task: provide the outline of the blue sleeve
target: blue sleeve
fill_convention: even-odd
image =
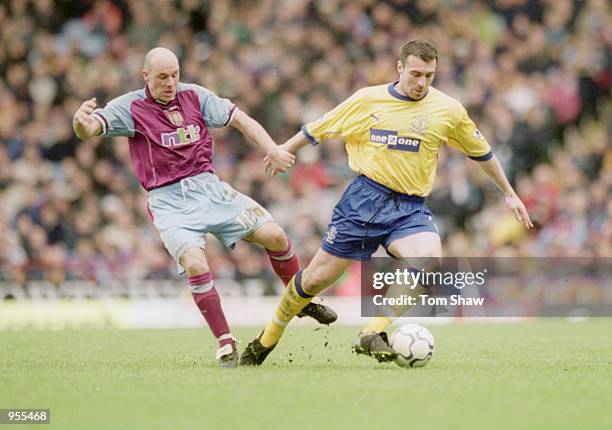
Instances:
[[[182,84],[182,89],[196,91],[200,102],[200,109],[203,117],[208,127],[213,128],[218,128],[226,126],[229,124],[236,108],[234,104],[229,99],[220,97],[211,91],[197,84],[186,84]]]
[[[134,121],[131,112],[131,104],[136,100],[140,98],[134,91],[111,100],[105,107],[94,110],[93,115],[99,120],[102,125],[102,135],[111,137],[116,136],[121,136],[134,137]]]

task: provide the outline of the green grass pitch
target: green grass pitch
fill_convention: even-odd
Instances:
[[[359,328],[343,327],[320,328],[291,326],[282,342],[261,368],[218,369],[213,357],[215,344],[206,330],[145,330],[139,331],[97,330],[0,332],[0,408],[51,408],[51,424],[47,426],[21,425],[17,428],[96,429],[396,429],[611,429],[612,425],[612,319],[601,319],[575,323],[553,320],[513,324],[478,324],[429,326],[436,339],[436,352],[431,362],[423,369],[406,369],[350,354],[350,342]],[[259,331],[252,329],[237,330],[242,347]]]

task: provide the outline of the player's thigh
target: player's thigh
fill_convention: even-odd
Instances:
[[[352,262],[354,260],[338,257],[330,254],[320,248],[311,261],[302,273],[302,287],[307,293],[315,295],[320,293],[330,286],[342,275]]]
[[[168,219],[156,218],[154,224],[166,249],[178,264],[178,271],[180,275],[185,269],[191,276],[193,271],[198,271],[198,267],[202,266],[202,264],[195,262],[195,268],[190,269],[187,263],[185,263],[181,257],[189,250],[193,248],[199,250],[203,253],[206,246],[205,230],[201,230],[182,227],[184,226],[177,227],[178,224],[171,218]],[[190,257],[189,262],[193,261]],[[204,272],[198,272],[197,274]]]
[[[256,232],[265,225],[270,223],[274,220],[269,212],[253,199],[241,193],[237,192],[231,201],[213,205],[212,210],[214,217],[209,230],[214,235],[227,247],[232,248],[237,241],[252,237],[256,237],[263,241],[265,236],[271,241],[272,236],[279,237],[279,232],[271,226],[266,228],[261,232],[261,236],[257,236]]]
[[[430,231],[423,231],[393,240],[387,247],[388,252],[392,255],[399,258],[416,257],[442,257],[442,250],[440,238],[437,233]]]
[[[190,277],[209,271],[204,252],[206,245],[205,232],[201,231],[196,231],[186,228],[178,227],[180,228],[158,229],[162,241],[167,250],[177,263],[178,274],[181,274],[186,271]]]
[[[181,262],[181,258],[188,249],[193,248],[204,249],[206,244],[205,237],[207,226],[202,217],[200,201],[191,194],[185,195],[177,186],[172,188],[153,190],[149,195],[149,209],[155,226],[165,247],[179,265],[185,267]],[[182,272],[181,267],[178,272]]]
[[[210,269],[206,257],[204,249],[200,247],[196,246],[192,246],[187,249],[183,253],[179,258],[179,263],[184,267],[187,272],[189,276],[196,276],[210,271]]]
[[[245,241],[255,243],[262,246],[268,250],[276,252],[288,250],[287,249],[289,245],[288,240],[282,228],[272,220],[261,225],[252,233],[243,238]]]

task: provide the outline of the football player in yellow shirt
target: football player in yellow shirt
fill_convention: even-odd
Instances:
[[[394,83],[363,88],[319,119],[302,127],[301,131],[281,146],[293,154],[309,143],[315,145],[329,137],[341,138],[345,141],[350,168],[359,174],[348,186],[335,208],[320,249],[306,268],[296,274],[289,284],[273,317],[260,336],[248,344],[240,359],[241,365],[260,365],[277,344],[287,324],[310,300],[335,282],[354,260],[368,260],[381,244],[391,256],[399,257],[442,257],[440,237],[424,199],[432,189],[437,165],[437,155],[440,147],[445,144],[460,150],[468,157],[479,162],[480,167],[496,184],[503,193],[507,204],[527,229],[533,226],[524,205],[511,186],[485,138],[480,133],[460,102],[431,86],[437,63],[437,49],[429,41],[413,40],[403,45],[397,65],[399,80]],[[380,361],[390,361],[396,358],[384,331],[393,320],[386,317],[376,317],[359,335],[352,346],[355,352],[372,356]]]

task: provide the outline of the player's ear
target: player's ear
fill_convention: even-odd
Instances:
[[[148,82],[148,77],[149,75],[147,70],[146,69],[142,69],[141,71],[143,78],[145,82]]]
[[[397,63],[397,70],[400,75],[403,72],[404,66],[401,60],[398,60]]]

